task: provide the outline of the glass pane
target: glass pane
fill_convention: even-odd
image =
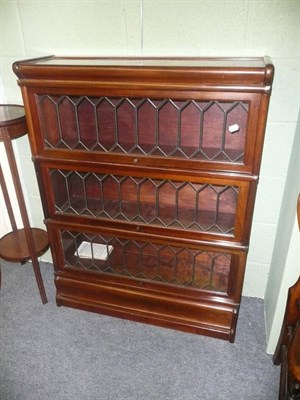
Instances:
[[[51,177],[55,199],[56,213],[71,213],[87,215],[114,220],[124,220],[130,222],[136,222],[165,227],[193,230],[229,235],[233,235],[239,188],[232,186],[205,184],[164,179],[136,178],[138,177],[87,173],[80,173],[61,170],[51,170]]]
[[[66,268],[76,268],[106,274],[110,274],[154,282],[161,282],[165,284],[221,292],[227,292],[231,263],[231,255],[220,252],[211,252],[183,247],[178,247],[144,241],[129,240],[111,236],[84,233],[72,231],[62,231],[61,238]]]
[[[210,101],[202,102],[191,100],[183,100],[139,98],[82,97],[66,96],[39,96],[39,113],[45,147],[121,153],[126,154],[155,156],[218,162],[239,163],[243,162],[248,120],[248,102],[232,102]]]

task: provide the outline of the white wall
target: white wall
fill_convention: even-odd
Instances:
[[[0,189],[0,237],[1,237],[5,234],[11,229],[9,220],[2,192]],[[7,170],[7,166],[3,167],[4,161],[4,159],[6,160],[4,148],[3,144],[0,143],[0,160],[2,168],[2,171]],[[5,93],[1,77],[1,74],[0,77],[0,104],[5,104],[6,102]]]
[[[299,26],[300,0],[276,0],[188,1],[157,0],[63,1],[57,0],[11,1],[1,0],[1,71],[8,101],[21,103],[21,96],[10,64],[19,59],[48,54],[67,55],[143,55],[238,56],[257,56],[270,55],[276,67],[274,87],[272,96],[259,186],[254,217],[251,243],[243,294],[247,296],[264,297],[268,279],[279,215],[299,108],[299,41],[300,35]],[[20,159],[28,173],[25,177],[34,223],[40,226],[43,217],[37,188],[32,170],[28,146],[25,138],[20,141]]]
[[[270,266],[270,272],[265,295],[266,324],[268,341],[268,352],[273,353],[275,349],[278,336],[281,328],[282,320],[284,314],[288,288],[294,284],[299,276],[300,272],[300,239],[296,212],[298,196],[300,192],[300,112],[299,118],[291,154],[286,182],[280,212],[275,240],[273,253]]]

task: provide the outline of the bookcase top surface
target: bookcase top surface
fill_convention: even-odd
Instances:
[[[113,81],[121,85],[145,82],[155,85],[168,84],[192,84],[194,88],[208,86],[231,88],[235,86],[235,90],[246,90],[247,87],[252,86],[252,91],[270,92],[274,74],[274,67],[269,57],[257,57],[241,58],[227,57],[223,58],[169,57],[76,57],[49,56],[32,59],[17,61],[13,64],[13,70],[20,80],[22,85],[29,85],[29,81],[35,80],[73,82],[91,82],[96,83]]]
[[[171,67],[178,68],[183,67],[216,68],[220,67],[225,68],[264,68],[269,61],[266,61],[267,57],[243,57],[239,58],[231,57],[75,57],[54,56],[44,57],[21,61],[17,64],[33,64],[43,66],[66,66],[71,67],[73,66],[110,67]]]

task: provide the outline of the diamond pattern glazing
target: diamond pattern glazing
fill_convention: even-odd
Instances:
[[[123,276],[136,279],[158,282],[184,287],[190,287],[212,291],[227,292],[231,261],[231,255],[226,253],[206,251],[133,240],[130,240],[102,235],[91,235],[83,233],[71,231],[62,231],[61,238],[66,268],[78,268],[95,272]],[[82,258],[78,252],[78,248],[83,241],[88,242],[91,246],[96,243],[103,244],[105,247],[112,246],[112,250],[107,252],[108,256],[105,260],[100,260],[93,257],[86,258]]]
[[[140,98],[142,99],[76,96],[56,96],[44,95],[39,97],[39,108],[40,120],[45,147],[54,149],[59,148],[91,151],[110,152],[141,155],[167,157],[171,156],[186,159],[195,159],[212,161],[242,163],[243,161],[249,107],[247,102],[202,101]],[[235,132],[231,132],[231,126],[236,126]]]
[[[202,183],[184,182],[166,179],[157,179],[107,174],[101,174],[59,170],[51,170],[51,175],[55,204],[56,213],[67,213],[146,224],[150,224],[167,227],[225,234],[233,234],[239,189],[238,187],[217,185]]]

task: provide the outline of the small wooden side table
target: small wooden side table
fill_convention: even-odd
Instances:
[[[15,105],[0,105],[0,140],[4,145],[11,173],[24,228],[18,230],[9,196],[0,162],[0,182],[12,229],[13,230],[0,239],[0,258],[10,262],[19,262],[24,263],[29,260],[31,260],[41,299],[43,304],[47,303],[47,298],[39,265],[38,258],[48,250],[49,246],[49,242],[47,232],[38,228],[32,228],[30,225],[23,193],[13,149],[12,140],[27,134],[27,125],[23,106]]]

